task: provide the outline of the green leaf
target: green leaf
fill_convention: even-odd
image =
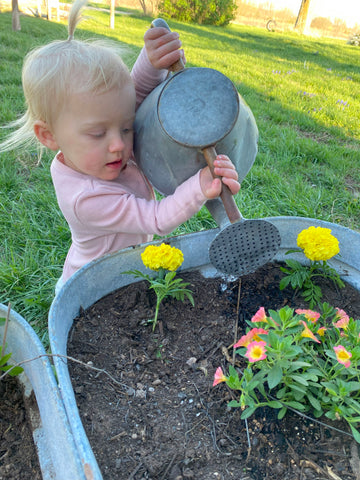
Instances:
[[[243,413],[241,415],[241,419],[245,419],[248,418],[256,411],[257,407],[250,407],[243,411]]]
[[[267,404],[269,407],[277,409],[281,409],[283,406],[283,404],[281,402],[274,400],[272,401],[267,402]]]
[[[334,389],[338,387],[332,382],[321,382],[322,385],[325,386],[326,390],[330,395],[334,396],[338,396],[339,394],[339,392]]]
[[[278,390],[276,394],[276,396],[278,399],[282,399],[285,395],[287,392],[287,388],[285,385],[284,387]]]
[[[291,253],[302,253],[302,250],[299,248],[295,248],[291,249],[288,249],[290,250],[286,251],[285,255],[287,255]],[[286,260],[286,263],[290,262],[290,260]],[[293,260],[294,262],[296,261],[294,260]]]
[[[307,380],[300,375],[292,375],[291,378],[298,383],[302,384],[300,385],[308,386],[308,384]]]
[[[351,423],[350,426],[350,427],[355,440],[356,440],[357,443],[360,443],[360,434],[358,430],[356,429],[355,428]]]
[[[295,410],[304,411],[306,409],[304,405],[298,402],[294,401],[287,401],[286,404],[289,407],[291,407],[295,409]]]
[[[276,350],[279,348],[280,340],[281,342],[279,335],[273,330],[269,330],[268,337],[268,344],[271,345],[272,349]]]
[[[351,381],[347,381],[345,385],[346,389],[348,392],[352,392],[360,390],[360,382]]]
[[[176,273],[176,271],[169,271],[165,276],[165,278],[166,282],[170,283],[173,278],[175,277]],[[181,279],[177,279],[178,282],[182,280]]]
[[[11,357],[11,355],[13,354],[9,353],[0,358],[0,366],[4,365],[8,362]]]
[[[288,410],[286,406],[283,406],[278,413],[277,419],[278,418],[280,420],[284,417],[287,411]]]
[[[9,375],[13,377],[18,375],[23,372],[23,368],[18,366],[17,366],[13,368],[11,368],[13,369],[9,371]]]
[[[290,282],[290,276],[285,276],[287,277],[283,277],[280,282],[279,285],[280,290],[284,290],[288,285]]]
[[[275,365],[269,372],[267,378],[268,385],[270,389],[274,388],[275,387],[281,382],[283,376],[283,372],[281,367],[279,365]]]
[[[296,260],[292,259],[288,259],[284,262],[292,269],[295,270],[304,269],[304,266],[300,264],[300,262]]]
[[[305,394],[307,390],[305,390],[307,389],[303,387],[305,386],[300,386],[296,384],[289,384],[289,388],[294,391],[299,392],[303,394]]]
[[[149,281],[154,280],[148,275],[143,273],[138,270],[130,270],[122,272],[121,273],[121,274],[125,274],[132,275],[136,278],[142,278]]]
[[[18,366],[7,365],[5,366],[0,367],[0,371],[7,372],[11,376],[16,376],[21,373],[23,372],[23,368]]]
[[[238,376],[238,373],[234,366],[231,363],[229,366],[229,375],[232,376]]]
[[[308,376],[309,374],[312,375],[312,380],[315,381],[317,381],[318,377],[323,375],[320,369],[316,368],[312,368],[307,371]],[[316,377],[316,380],[315,379]]]
[[[233,390],[241,390],[242,386],[242,379],[240,380],[238,376],[230,376],[226,382],[227,386]]]
[[[306,394],[306,395],[310,403],[315,410],[320,411],[322,410],[320,402],[312,395],[309,393]]]
[[[291,367],[290,369],[291,371],[295,371],[303,367],[310,367],[311,365],[310,363],[301,361],[295,361],[291,363]]]
[[[259,380],[253,379],[248,383],[246,385],[246,387],[245,387],[248,392],[250,392],[250,391],[255,389],[259,384]]]
[[[228,402],[227,406],[230,407],[241,407],[241,403],[239,401],[233,400],[229,402]]]

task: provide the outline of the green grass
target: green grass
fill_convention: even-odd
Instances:
[[[360,73],[359,48],[335,40],[306,38],[292,33],[270,33],[263,29],[233,25],[227,28],[191,25],[169,22],[172,29],[180,33],[187,60],[187,67],[210,67],[221,71],[233,81],[255,116],[260,134],[258,155],[252,169],[242,183],[242,189],[236,200],[245,218],[285,215],[303,216],[322,219],[360,231],[360,95]],[[46,154],[39,166],[35,154],[20,155],[17,151],[0,155],[0,224],[2,239],[0,254],[0,303],[9,303],[33,325],[43,341],[47,343],[46,320],[55,284],[60,273],[71,240],[68,228],[58,209],[49,171],[52,154]],[[55,39],[66,38],[66,26],[37,18],[21,17],[21,32],[11,32],[11,14],[3,12],[0,16],[0,126],[15,119],[23,112],[24,104],[21,86],[21,68],[24,55],[32,48]],[[104,35],[127,45],[128,49],[125,59],[130,68],[143,44],[143,36],[152,19],[138,16],[116,15],[114,31],[108,28],[109,18],[106,13],[90,10],[88,14],[90,18],[78,27],[78,39]],[[177,229],[176,234],[210,228],[216,225],[204,208],[199,214]]]

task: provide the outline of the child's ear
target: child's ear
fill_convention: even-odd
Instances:
[[[34,123],[34,132],[39,141],[46,147],[54,151],[59,149],[59,147],[54,136],[49,127],[48,124],[40,120],[39,120]]]

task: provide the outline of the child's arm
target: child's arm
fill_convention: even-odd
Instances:
[[[181,57],[184,58],[183,51],[179,50],[181,43],[177,32],[170,32],[166,29],[162,27],[155,27],[148,30],[144,36],[145,45],[141,51],[132,69],[131,75],[135,85],[136,95],[137,100],[136,109],[151,91],[159,84],[166,79],[168,72],[168,68]]]

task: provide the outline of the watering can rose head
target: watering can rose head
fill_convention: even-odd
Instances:
[[[144,265],[152,270],[157,271],[161,269],[172,271],[176,271],[182,264],[184,259],[182,251],[176,248],[163,243],[159,246],[153,245],[149,245],[144,251],[141,255],[142,260]]]
[[[305,255],[309,260],[316,261],[326,261],[339,253],[339,241],[331,233],[331,229],[311,226],[307,229],[303,229],[298,235],[297,240],[297,245],[303,250]]]

